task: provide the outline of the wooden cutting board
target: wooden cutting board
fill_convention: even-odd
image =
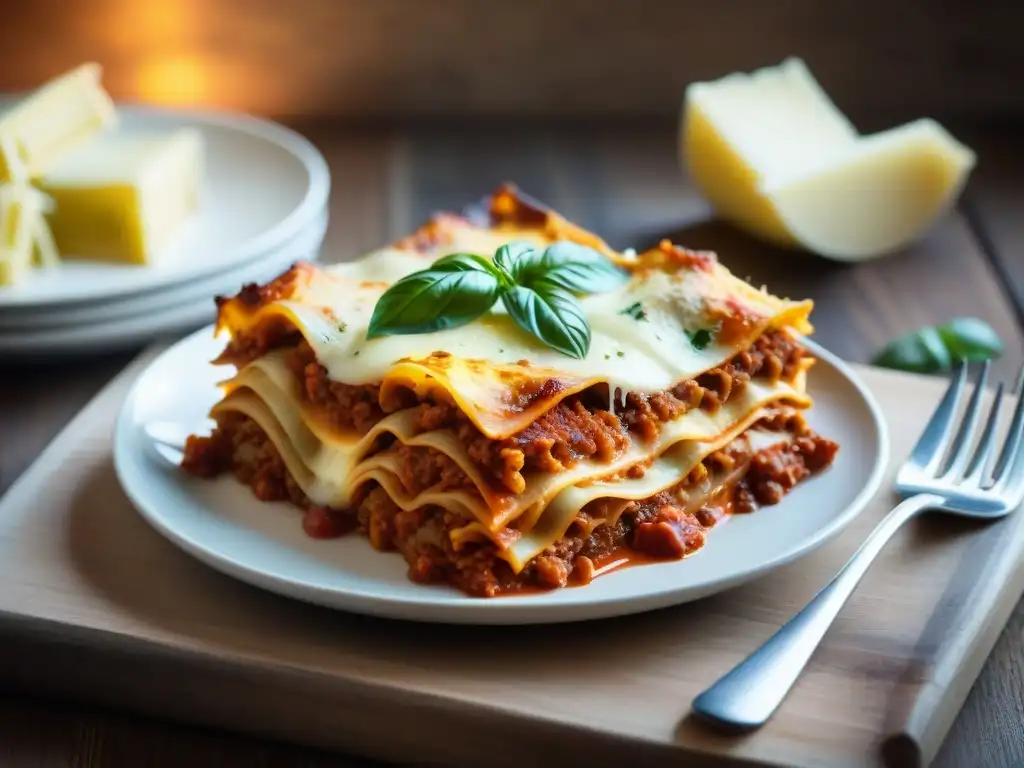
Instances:
[[[842,536],[809,556],[752,584],[696,603],[641,616],[564,626],[487,628],[418,625],[357,617],[284,600],[234,581],[194,561],[152,531],[121,493],[109,458],[115,414],[143,359],[105,389],[59,436],[0,503],[0,679],[38,692],[104,703],[176,719],[277,736],[286,740],[391,760],[506,765],[560,764],[853,766],[926,764],[934,755],[1024,587],[1024,514],[987,525],[936,517],[916,521],[899,534],[875,564],[774,719],[759,731],[739,737],[712,732],[688,715],[691,698],[758,645],[826,583],[895,501],[885,489]],[[893,466],[906,454],[944,388],[940,380],[859,368],[890,420]]]

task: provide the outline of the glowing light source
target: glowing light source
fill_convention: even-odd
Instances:
[[[172,57],[154,59],[140,62],[136,78],[135,89],[139,99],[148,102],[172,106],[193,105],[208,102],[212,92],[210,73],[199,58],[194,56],[181,55]]]

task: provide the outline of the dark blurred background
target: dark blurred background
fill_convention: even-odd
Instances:
[[[572,117],[639,115],[674,119],[686,83],[775,63],[790,55],[802,56],[837,103],[865,130],[924,114],[961,123],[1016,117],[1024,110],[1023,4],[1014,0],[733,0],[515,0],[36,0],[6,3],[0,31],[0,90],[26,90],[86,59],[105,65],[105,83],[116,98],[175,106],[220,106],[291,120],[323,116],[354,121],[473,115]]]

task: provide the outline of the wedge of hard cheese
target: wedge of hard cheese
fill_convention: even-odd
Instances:
[[[934,121],[927,118],[874,135],[861,136],[825,93],[801,60],[793,59],[749,74],[735,73],[714,82],[692,84],[686,91],[681,128],[682,156],[693,181],[723,217],[754,235],[781,245],[801,247],[836,260],[861,260],[890,253],[921,237],[958,196],[975,162],[975,154]]]
[[[0,116],[0,181],[34,179],[46,173],[65,157],[83,145],[99,131],[116,123],[116,112],[113,102],[100,83],[101,69],[98,64],[85,64],[47,83]]]
[[[84,258],[141,264],[154,262],[197,208],[204,163],[202,136],[192,129],[181,129],[168,134],[125,134],[114,132],[103,135],[66,158],[40,180],[39,186],[56,204],[48,217],[57,248],[64,259]]]

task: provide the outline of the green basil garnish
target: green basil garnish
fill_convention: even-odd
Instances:
[[[513,241],[498,248],[494,256],[493,264],[513,281],[517,280],[518,275],[524,265],[520,262],[531,255],[536,250],[529,242],[521,241]]]
[[[433,263],[430,268],[404,277],[389,288],[377,301],[367,332],[368,339],[386,335],[417,334],[457,327],[468,323],[486,313],[500,297],[512,321],[548,346],[571,357],[584,358],[589,350],[591,332],[583,310],[575,294],[609,291],[628,279],[628,274],[595,250],[572,242],[561,241],[540,250],[525,242],[517,241],[500,246],[492,261],[475,254],[459,253],[446,256]]]
[[[982,361],[999,357],[1004,351],[1003,342],[993,328],[978,318],[957,318],[937,329],[947,348],[955,360]]]
[[[528,243],[517,242],[502,247],[495,256],[495,263],[509,274],[517,284],[530,287],[536,280],[543,280],[573,292],[598,293],[612,290],[623,282],[625,273],[596,250],[570,241],[560,241],[542,250],[531,248]]]
[[[619,312],[620,315],[626,315],[638,321],[649,321],[646,312],[643,308],[641,302],[637,301]]]
[[[451,262],[439,270],[431,269],[409,275],[392,285],[377,302],[367,330],[366,339],[387,335],[420,334],[457,327],[471,322],[492,307],[501,290],[501,284],[496,276],[475,266]]]
[[[923,373],[946,372],[959,362],[980,361],[998,358],[1005,348],[997,333],[985,322],[976,318],[957,318],[943,325],[924,327],[896,338],[884,347],[871,361],[874,365],[900,370]]]
[[[439,259],[432,264],[429,271],[480,271],[491,275],[501,282],[504,275],[493,263],[478,255],[466,253],[453,253]]]
[[[703,350],[712,341],[712,332],[708,329],[699,329],[687,335],[693,347],[697,350]]]
[[[589,349],[591,338],[590,328],[581,305],[574,295],[560,286],[544,281],[535,281],[532,287],[515,286],[502,294],[502,301],[509,315],[522,328],[535,336],[548,346],[566,355],[579,359],[585,357]]]

